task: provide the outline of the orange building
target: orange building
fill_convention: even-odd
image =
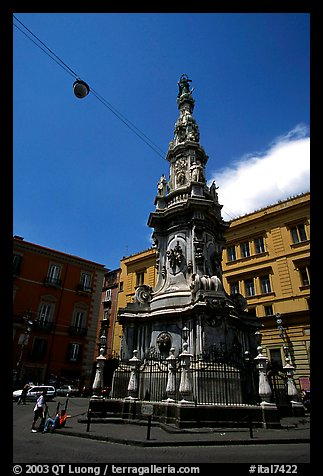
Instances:
[[[25,382],[42,383],[51,383],[56,386],[65,383],[72,383],[79,386],[90,386],[93,372],[93,357],[96,345],[96,335],[104,274],[107,270],[103,265],[25,241],[23,238],[15,236],[13,240],[13,357],[14,385],[18,386]]]

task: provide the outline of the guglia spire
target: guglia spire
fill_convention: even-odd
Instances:
[[[154,414],[162,421],[178,424],[196,423],[196,406],[203,403],[203,413],[198,410],[208,424],[210,420],[219,421],[219,406],[209,404],[211,392],[215,403],[222,402],[224,388],[226,405],[248,403],[249,391],[254,381],[251,373],[246,388],[247,373],[241,371],[238,363],[245,361],[246,353],[256,355],[255,329],[259,327],[257,319],[244,312],[245,302],[243,296],[233,299],[225,292],[222,282],[222,249],[225,242],[224,233],[228,225],[223,221],[215,183],[208,187],[205,175],[205,167],[208,157],[200,144],[198,127],[193,117],[194,101],[189,77],[183,74],[177,84],[179,88],[177,99],[179,117],[175,125],[174,138],[169,147],[167,158],[170,165],[169,182],[163,174],[159,182],[155,200],[156,210],[150,213],[148,224],[154,231],[152,236],[156,253],[157,278],[154,288],[144,283],[136,288],[134,300],[118,310],[118,321],[123,326],[122,351],[125,360],[132,366],[121,367],[114,373],[112,394],[114,398],[120,398],[121,414],[129,413],[129,401],[136,405],[136,398],[154,401]],[[130,401],[124,398],[125,368],[130,375],[128,389]],[[225,415],[234,414],[233,422],[240,418],[233,405],[225,410]],[[226,372],[219,372],[219,363],[230,370],[230,377],[226,377]],[[181,373],[180,378],[176,380],[176,361]],[[211,364],[214,370],[212,374],[204,375]],[[139,416],[143,406],[139,403],[137,407]],[[169,378],[166,383],[167,366]],[[156,370],[152,373],[152,364]]]
[[[170,142],[168,153],[166,158],[170,163],[170,172],[167,190],[170,194],[179,190],[180,195],[175,195],[167,205],[171,205],[179,200],[182,201],[187,199],[191,192],[195,195],[202,196],[206,190],[205,167],[208,158],[203,148],[199,142],[200,136],[198,126],[193,116],[195,101],[192,95],[193,89],[190,88],[191,81],[186,74],[182,74],[178,83],[179,91],[177,97],[177,103],[179,111],[179,116],[175,124],[173,140]],[[163,207],[163,203],[159,200],[156,207],[160,208]]]
[[[200,137],[198,126],[192,114],[194,109],[195,102],[192,93],[194,89],[190,89],[190,85],[191,81],[186,74],[183,74],[178,82],[179,90],[177,100],[178,107],[180,111],[180,115],[175,125],[174,135],[174,139],[172,143],[173,146],[189,141],[198,142]]]

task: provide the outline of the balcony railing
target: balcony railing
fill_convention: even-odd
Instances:
[[[83,337],[86,336],[87,332],[87,328],[83,327],[73,326],[69,326],[69,333],[70,335]]]
[[[77,291],[81,293],[91,294],[93,292],[93,288],[89,286],[85,285],[81,283],[77,285]]]
[[[54,324],[52,321],[46,321],[37,319],[33,322],[34,328],[34,329],[41,330],[46,332],[50,332],[53,328]]]
[[[44,351],[35,351],[31,350],[28,355],[28,357],[29,361],[34,362],[38,362],[43,361],[46,355],[46,350]]]
[[[45,286],[49,286],[60,287],[62,283],[62,281],[60,279],[48,276],[46,276],[43,281]]]

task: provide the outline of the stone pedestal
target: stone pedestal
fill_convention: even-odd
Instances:
[[[103,398],[101,392],[102,392],[103,384],[103,371],[106,359],[103,355],[99,355],[96,359],[97,362],[96,367],[96,372],[92,388],[93,394],[91,398],[98,399],[99,399]]]
[[[183,352],[179,355],[181,370],[181,376],[179,388],[179,392],[182,399],[179,403],[193,403],[193,389],[191,380],[190,369],[190,362],[192,355],[187,350],[189,344],[185,343],[183,345]]]
[[[166,390],[167,398],[166,402],[175,402],[176,388],[176,359],[174,355],[175,349],[171,347],[169,357],[166,359],[168,364],[168,376]]]
[[[266,372],[267,362],[268,361],[267,357],[262,354],[262,346],[257,346],[258,355],[254,359],[256,363],[259,374],[259,385],[258,389],[259,395],[261,399],[261,405],[267,405],[271,403],[269,401],[271,397],[272,392]]]
[[[138,351],[134,349],[133,353],[133,357],[129,360],[129,362],[131,366],[131,371],[127,391],[128,389],[128,395],[127,399],[136,399],[138,398],[138,394],[139,388],[138,383],[139,367],[141,363],[140,359],[137,358],[137,355]]]

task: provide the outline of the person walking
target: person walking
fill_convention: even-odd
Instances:
[[[34,416],[33,418],[31,430],[33,433],[37,431],[35,427],[36,423],[40,417],[42,420],[45,416],[46,408],[46,390],[44,390],[40,396],[37,399],[36,403],[34,407]]]
[[[27,384],[25,384],[22,390],[22,392],[17,402],[17,406],[18,405],[22,402],[24,406],[26,403],[26,398],[29,387],[29,385]]]

